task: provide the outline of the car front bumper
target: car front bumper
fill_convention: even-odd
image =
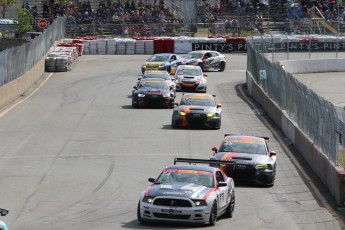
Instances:
[[[188,84],[184,83],[185,84],[181,83],[183,84],[180,83],[177,83],[176,86],[176,90],[179,91],[190,90],[200,92],[206,92],[206,88],[207,88],[205,84],[192,83]]]
[[[140,214],[142,219],[146,221],[159,222],[171,222],[190,223],[194,223],[205,224],[209,222],[210,213],[211,207],[206,206],[196,207],[175,207],[161,206],[140,202]]]
[[[172,120],[173,126],[178,127],[189,127],[193,128],[194,127],[213,128],[220,128],[221,124],[221,119],[220,117],[216,117],[208,118],[205,114],[198,117],[194,117],[194,115],[190,114],[189,114],[186,116],[175,115]]]
[[[165,98],[161,97],[153,98],[146,97],[142,98],[139,98],[133,101],[133,104],[137,106],[138,107],[158,107],[169,108],[173,108],[174,106],[174,97]]]

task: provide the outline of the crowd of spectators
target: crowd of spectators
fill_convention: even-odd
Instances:
[[[151,35],[148,33],[155,33],[172,32],[183,24],[183,18],[176,10],[169,7],[164,0],[145,1],[145,3],[141,0],[126,0],[123,2],[118,0],[112,3],[109,1],[107,2],[101,1],[96,9],[92,9],[90,2],[88,1],[79,2],[78,7],[71,3],[66,7],[66,14],[68,15],[70,24],[75,27],[79,24],[107,24],[118,25],[118,30],[124,35],[135,33],[140,33],[140,35]]]

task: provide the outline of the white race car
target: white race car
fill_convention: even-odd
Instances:
[[[203,71],[217,70],[221,72],[225,71],[226,63],[226,59],[224,55],[216,51],[208,50],[199,50],[197,51],[192,51],[190,52],[182,58],[175,61],[171,64],[171,69],[175,69],[180,65],[190,65],[199,66],[201,67]]]
[[[137,209],[137,217],[140,222],[171,222],[190,223],[214,225],[219,217],[222,215],[229,218],[233,216],[235,205],[235,196],[234,183],[232,178],[228,177],[219,169],[215,167],[194,165],[179,164],[181,165],[173,165],[166,168],[162,171],[158,178],[149,178],[149,182],[154,183],[140,194],[140,198]],[[191,163],[196,159],[178,158],[176,162],[180,159],[184,159]],[[208,159],[203,161],[212,163]],[[229,161],[224,163],[229,165]]]

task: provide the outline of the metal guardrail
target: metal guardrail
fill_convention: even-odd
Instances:
[[[314,142],[316,147],[320,149],[335,165],[344,165],[345,162],[338,162],[339,159],[344,159],[345,133],[345,112],[343,108],[338,108],[330,102],[321,97],[298,81],[289,73],[282,68],[265,57],[273,55],[274,49],[258,50],[254,47],[264,47],[265,45],[257,45],[255,40],[248,36],[247,41],[247,69],[253,76],[255,80],[262,88],[266,93],[282,110],[286,111],[291,120],[297,123],[299,128]],[[266,78],[260,77],[260,70],[266,70]],[[269,45],[274,48],[274,43]],[[340,153],[342,156],[338,157]]]
[[[18,78],[27,72],[36,65],[39,61],[48,51],[55,41],[59,40],[65,37],[65,31],[66,17],[57,17],[51,25],[39,36],[32,41],[17,47],[10,48],[5,50],[0,53],[0,87]]]

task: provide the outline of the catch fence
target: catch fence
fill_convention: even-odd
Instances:
[[[43,34],[37,37],[32,41],[17,47],[13,47],[5,50],[0,53],[0,87],[18,78],[27,72],[36,65],[43,56],[47,53],[54,43],[55,41],[60,40],[65,37],[65,31],[66,17],[57,17],[54,21],[43,33]]]
[[[269,40],[259,39],[252,37],[247,37],[247,70],[250,72],[257,83],[264,90],[268,97],[276,103],[282,111],[286,111],[290,119],[294,121],[298,126],[328,158],[331,161],[336,165],[345,165],[345,162],[339,162],[339,159],[344,159],[345,130],[344,129],[345,112],[343,108],[338,107],[317,94],[295,78],[288,72],[283,69],[276,61],[278,60],[276,53],[282,56],[278,59],[285,60],[289,59],[282,59],[283,55],[289,55],[286,51],[278,50],[274,42],[267,44]],[[293,53],[303,57],[301,52]],[[330,52],[329,55],[337,55],[333,52]],[[285,47],[290,47],[287,43]],[[264,70],[265,74],[262,74]]]

